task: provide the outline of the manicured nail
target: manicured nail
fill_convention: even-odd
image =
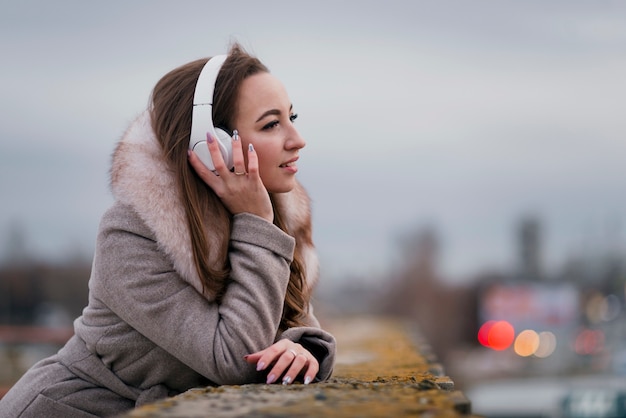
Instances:
[[[287,376],[283,379],[282,383],[283,385],[287,385],[291,382],[291,378],[288,376]]]
[[[265,368],[265,364],[264,362],[261,362],[257,363],[257,365],[256,370],[259,371],[263,370]]]
[[[252,144],[249,144],[249,151],[252,152],[254,151],[254,148]]]
[[[312,379],[310,376],[306,376],[304,382],[305,385],[309,385],[307,384],[311,383]]]
[[[273,383],[276,379],[276,376],[274,374],[270,374],[267,379],[266,383],[269,384]]]
[[[213,138],[211,134],[207,132],[206,136],[207,138],[207,142],[209,143],[213,143]]]
[[[187,153],[188,157],[191,157],[192,151],[191,150],[187,150]]]
[[[233,139],[234,141],[238,141],[239,139],[238,129],[237,131],[236,128],[233,132]]]

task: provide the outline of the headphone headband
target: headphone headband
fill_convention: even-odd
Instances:
[[[213,123],[212,114],[213,98],[216,80],[220,70],[228,55],[218,55],[208,60],[201,71],[196,84],[194,95],[192,114],[192,124],[189,145],[189,149],[195,152],[209,169],[214,170],[214,167],[210,155],[206,146],[206,136],[207,132],[211,134],[213,138],[217,139],[226,164],[230,167],[232,166],[232,155],[230,143],[230,135],[221,129],[216,129]]]
[[[216,138],[216,135],[212,119],[212,105],[216,79],[227,55],[218,55],[208,60],[204,66],[198,78],[194,93],[191,134],[190,141],[190,149],[193,149],[196,144],[201,141],[206,141],[206,133],[209,132]]]

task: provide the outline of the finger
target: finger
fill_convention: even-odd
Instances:
[[[244,356],[244,360],[249,364],[252,364],[257,366],[257,371],[265,370],[266,366],[267,365],[263,362],[259,362],[262,356],[262,352],[258,352],[260,353],[255,353],[247,355]]]
[[[257,364],[257,371],[265,370],[268,366],[273,363],[293,344],[290,340],[283,339],[262,350],[244,356],[245,361],[251,364]]]
[[[237,130],[233,130],[232,145],[233,158],[234,172],[237,175],[241,175],[246,172],[245,164],[242,146],[241,140]]]
[[[278,358],[276,362],[268,374],[267,379],[267,384],[274,383],[279,377],[283,375],[290,366],[297,356],[293,351],[285,351]]]
[[[310,383],[314,380],[317,375],[319,371],[319,364],[316,358],[311,356],[312,358],[309,360],[308,367],[305,373],[304,380],[304,384],[306,385]]]
[[[256,152],[252,143],[250,143],[248,147],[248,172],[250,175],[257,176],[259,172],[259,168],[258,157]]]
[[[294,382],[297,377],[300,373],[305,367],[309,361],[307,357],[304,353],[296,353],[294,358],[290,365],[288,370],[283,377],[282,382],[283,386]],[[290,353],[295,351],[289,350]]]
[[[214,189],[218,178],[212,171],[208,169],[196,154],[196,153],[190,150],[188,153],[188,160],[191,165],[201,179],[207,184]]]
[[[257,364],[256,370],[259,371],[264,370],[278,358],[285,350],[284,346],[280,343],[276,343],[271,346],[263,350],[244,356],[244,360],[250,364]]]
[[[261,358],[262,354],[261,353],[263,352],[258,352],[260,353],[255,353],[243,356],[247,363],[255,363]]]
[[[216,139],[208,131],[206,135],[207,140],[207,144],[209,151],[215,170],[220,176],[224,176],[228,173],[228,169],[225,163]]]

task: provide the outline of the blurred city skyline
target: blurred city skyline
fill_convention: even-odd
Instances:
[[[193,59],[225,52],[230,42],[236,39],[256,55],[284,82],[300,116],[296,124],[308,143],[301,156],[299,177],[313,198],[315,237],[326,280],[371,275],[384,271],[395,260],[399,236],[428,224],[437,230],[440,240],[444,276],[463,279],[485,268],[506,268],[515,263],[515,229],[519,219],[534,215],[543,225],[546,268],[559,268],[567,257],[579,253],[625,252],[626,194],[623,187],[626,170],[626,79],[626,4],[615,1],[586,2],[582,1],[521,2],[509,1],[390,1],[290,3],[284,2],[143,1],[94,4],[66,0],[52,4],[41,1],[5,2],[0,20],[0,48],[4,62],[0,84],[0,260],[8,256],[15,234],[23,236],[24,249],[47,258],[79,253],[90,258],[100,216],[112,201],[108,187],[109,160],[113,147],[132,119],[146,107],[152,86],[169,70]]]

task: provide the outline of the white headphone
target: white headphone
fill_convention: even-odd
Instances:
[[[215,84],[218,74],[228,55],[219,55],[210,59],[204,66],[199,76],[196,84],[193,103],[192,124],[189,145],[189,149],[193,151],[200,159],[206,167],[215,172],[215,168],[207,145],[206,135],[208,131],[217,141],[224,161],[230,170],[234,167],[232,152],[231,135],[223,129],[217,128],[213,125],[212,114],[213,99]]]

